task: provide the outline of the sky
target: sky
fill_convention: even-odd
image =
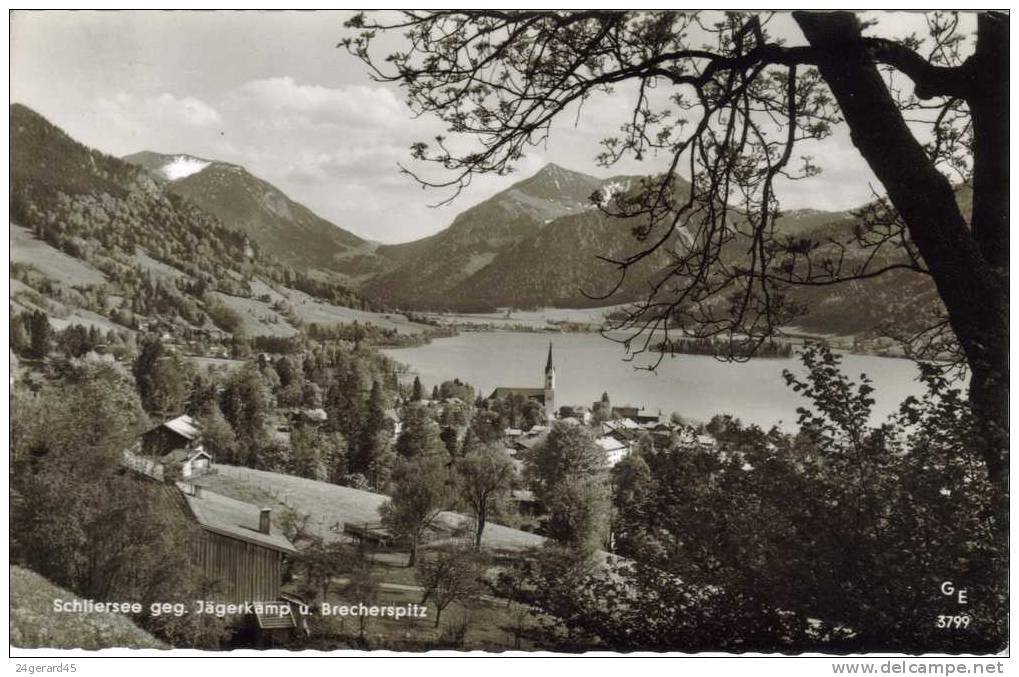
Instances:
[[[336,45],[349,32],[342,26],[349,12],[271,12],[14,11],[11,35],[11,98],[39,112],[79,141],[118,157],[143,150],[186,154],[239,164],[337,225],[367,239],[390,243],[414,240],[440,231],[460,212],[551,163],[598,176],[653,173],[664,159],[627,160],[610,169],[595,166],[599,140],[619,129],[633,103],[625,88],[587,103],[578,124],[571,116],[555,126],[548,145],[530,150],[511,177],[482,177],[448,206],[432,207],[449,193],[424,189],[399,171],[397,163],[409,163],[409,145],[443,131],[437,120],[413,118],[396,86],[371,81],[363,64]],[[868,200],[876,182],[843,129],[816,147],[797,150],[814,156],[824,170],[820,176],[779,190],[784,208],[850,209]],[[923,26],[921,18],[900,13],[883,19],[880,31],[894,33]],[[774,29],[793,44],[805,42],[788,17],[779,20]],[[400,37],[386,36],[386,45],[400,45]]]

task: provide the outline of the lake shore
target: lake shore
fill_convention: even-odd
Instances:
[[[673,411],[690,420],[706,421],[716,414],[729,414],[766,428],[775,425],[790,431],[796,426],[797,409],[809,403],[785,385],[783,370],[802,374],[803,367],[796,358],[759,358],[743,363],[727,363],[705,355],[664,355],[649,353],[628,357],[622,346],[595,333],[465,332],[455,337],[433,340],[429,345],[382,350],[387,356],[407,366],[428,389],[454,377],[471,384],[485,398],[498,386],[540,387],[545,361],[551,341],[557,373],[556,403],[589,406],[606,391],[616,405],[630,405],[668,417]],[[922,393],[916,366],[907,360],[841,353],[844,372],[855,380],[864,372],[874,381],[875,401],[872,419],[876,424],[895,411],[906,397]],[[658,357],[662,358],[654,371],[649,370]]]

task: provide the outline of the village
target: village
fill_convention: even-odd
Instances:
[[[272,482],[255,483],[263,501],[239,500],[239,484],[248,483],[244,468],[219,463],[203,442],[202,425],[190,415],[180,413],[147,430],[123,456],[123,464],[141,479],[162,486],[161,496],[176,507],[194,528],[190,555],[208,579],[220,582],[215,601],[236,610],[255,603],[259,612],[232,614],[235,642],[248,642],[261,647],[292,645],[311,635],[309,620],[330,615],[328,596],[313,600],[302,597],[292,572],[294,561],[301,559],[301,535],[290,523],[301,501],[272,488]],[[525,466],[532,451],[545,443],[554,426],[587,430],[603,463],[605,477],[640,444],[665,447],[675,445],[715,448],[716,440],[704,431],[632,405],[613,406],[607,394],[590,405],[556,405],[556,371],[551,343],[540,387],[498,387],[479,405],[486,407],[514,401],[521,406],[521,422],[530,416],[537,424],[502,428],[497,445],[513,472],[505,486],[506,506],[518,529],[539,533],[546,510],[528,484]],[[366,521],[364,508],[343,514],[307,515],[308,521],[317,525],[321,536],[389,563],[406,551],[406,540],[385,525],[377,514]],[[440,421],[452,411],[467,411],[475,405],[456,396],[413,399],[413,389],[408,398],[384,410],[392,446],[397,444],[403,431],[402,414],[409,405]],[[329,414],[321,407],[282,407],[271,434],[275,440],[289,445],[292,430],[326,426]],[[426,547],[440,548],[463,538],[464,517],[445,521],[438,519],[427,525]],[[396,601],[419,588],[400,576],[401,583],[389,583],[389,593],[398,593]],[[264,365],[280,358],[261,353],[257,360]],[[543,539],[537,535],[525,543],[540,544]],[[347,572],[336,571],[335,579],[343,580]],[[485,575],[494,580],[497,567]],[[347,598],[341,601],[357,604],[360,600]],[[376,503],[385,497],[375,494]]]

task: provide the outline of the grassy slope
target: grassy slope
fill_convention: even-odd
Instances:
[[[324,536],[331,537],[330,526],[339,522],[377,522],[379,518],[378,508],[388,499],[383,495],[289,475],[256,470],[242,467],[217,465],[220,473],[202,479],[211,489],[242,500],[252,500],[269,494],[312,517],[313,526]],[[541,536],[495,524],[488,523],[482,540],[489,549],[512,551],[540,545],[544,540]],[[467,522],[467,517],[448,512],[439,516],[442,525],[450,529]]]
[[[103,648],[164,649],[170,648],[138,627],[128,617],[115,613],[55,613],[52,607],[54,599],[73,600],[76,595],[56,586],[38,574],[17,566],[10,566],[10,644],[22,648],[45,648],[98,650]]]
[[[104,283],[105,278],[102,272],[84,262],[69,255],[36,238],[29,229],[10,222],[10,262],[31,264],[43,275],[67,286],[79,286]]]

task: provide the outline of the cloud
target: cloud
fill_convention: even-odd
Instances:
[[[220,113],[208,103],[190,96],[178,97],[173,94],[166,92],[153,96],[140,97],[124,92],[120,92],[111,97],[101,98],[97,101],[97,108],[100,113],[109,116],[112,122],[127,127],[133,127],[141,124],[152,125],[180,125],[188,127],[207,127],[219,124],[222,120]]]
[[[333,88],[318,85],[300,84],[289,76],[250,80],[227,94],[225,102],[232,110],[242,111],[246,109],[284,117],[290,124],[296,119],[315,125],[341,125],[347,128],[356,127],[376,127],[389,124],[406,122],[410,116],[409,111],[393,92],[385,88],[355,85]]]

